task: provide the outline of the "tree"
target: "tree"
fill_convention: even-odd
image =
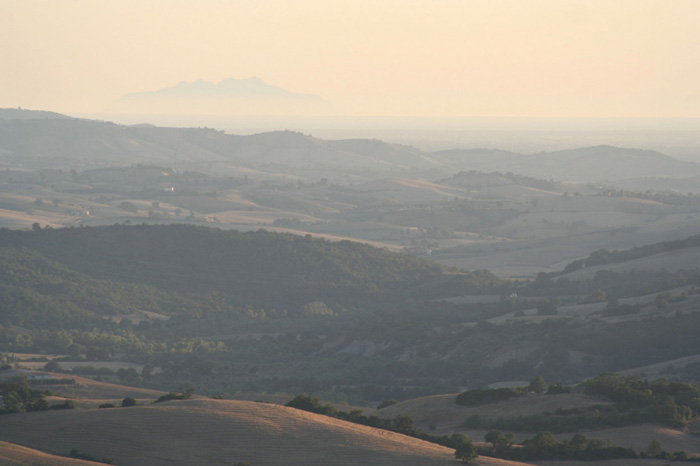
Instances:
[[[487,443],[491,443],[493,447],[495,447],[498,440],[503,434],[500,430],[492,430],[485,434],[484,438]]]
[[[511,446],[515,441],[515,436],[513,433],[509,433],[505,434],[498,430],[492,430],[487,433],[484,438],[486,442],[491,443],[495,450],[503,450]]]
[[[403,415],[397,415],[392,421],[396,432],[404,434],[413,436],[417,434],[417,429],[414,421],[411,417]]]
[[[562,444],[553,436],[551,432],[539,432],[532,438],[525,442],[526,447],[535,454],[544,458],[551,457]]]
[[[511,433],[505,433],[496,439],[496,443],[494,445],[497,450],[502,450],[511,447],[515,441],[515,434]]]
[[[59,363],[55,360],[51,360],[44,365],[44,371],[52,372],[56,372],[61,370],[62,369]]]
[[[645,452],[646,456],[651,457],[657,457],[662,451],[662,447],[660,441],[659,441],[655,439],[650,441],[647,448]]]
[[[453,446],[458,446],[464,443],[472,443],[472,439],[467,435],[462,433],[453,433],[450,438],[451,441]]]
[[[579,452],[584,450],[588,444],[588,440],[585,435],[581,434],[575,434],[571,439],[568,444],[570,449],[575,452]]]
[[[185,385],[181,387],[181,399],[191,399],[194,395],[196,391],[196,389],[193,385],[189,384],[185,384]]]
[[[537,393],[543,393],[547,391],[548,385],[543,377],[537,375],[530,383],[527,390]]]
[[[460,460],[466,463],[470,463],[471,462],[478,457],[478,453],[477,448],[470,441],[469,443],[463,443],[457,446],[456,450],[454,454],[456,459]]]
[[[48,403],[44,395],[41,395],[29,402],[25,403],[25,408],[27,412],[38,411],[44,411],[49,409]]]

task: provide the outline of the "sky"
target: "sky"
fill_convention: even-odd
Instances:
[[[100,113],[124,93],[156,90],[185,81],[259,77],[268,83],[295,92],[321,96],[346,115],[446,117],[633,118],[698,118],[700,109],[700,0],[195,0],[0,0],[0,107],[19,107],[71,113]]]

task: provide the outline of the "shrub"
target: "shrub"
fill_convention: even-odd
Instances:
[[[57,410],[72,409],[76,409],[76,407],[73,401],[71,400],[67,400],[62,403],[53,405],[48,408],[51,410]]]
[[[137,401],[133,398],[131,397],[127,397],[122,400],[121,407],[131,407],[137,405]]]

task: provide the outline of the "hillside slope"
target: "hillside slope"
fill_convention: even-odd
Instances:
[[[91,461],[87,461],[73,458],[69,458],[48,454],[37,450],[6,442],[0,441],[0,464],[7,466],[16,465],[29,466],[87,466],[105,464]]]
[[[368,296],[394,294],[411,295],[419,284],[424,295],[430,291],[431,282],[444,289],[444,268],[433,262],[348,241],[332,242],[287,234],[274,234],[263,230],[245,233],[180,225],[162,226],[116,226],[70,229],[50,229],[28,232],[0,230],[0,247],[23,247],[31,249],[74,270],[102,279],[148,284],[169,292],[208,294],[214,292],[235,297],[238,303],[306,303],[319,299],[346,300],[363,299]],[[450,281],[458,282],[460,289],[467,290],[470,280],[498,280],[483,274],[450,275]]]
[[[385,466],[411,466],[449,465],[454,463],[453,450],[401,435],[280,406],[250,402],[213,400],[190,400],[129,408],[35,413],[0,417],[0,437],[51,451],[66,452],[72,448],[113,459],[116,464],[141,465],[218,465],[246,461],[256,465],[340,465],[355,464]],[[518,464],[480,457],[478,464]]]

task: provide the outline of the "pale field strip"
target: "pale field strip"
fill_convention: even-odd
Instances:
[[[588,267],[563,275],[565,277],[575,281],[590,280],[598,271],[605,270],[617,272],[628,272],[636,270],[658,270],[664,268],[669,271],[686,270],[694,269],[700,266],[700,247],[692,247],[679,250],[669,251],[619,263],[607,264]]]
[[[609,403],[587,395],[579,394],[566,394],[539,396],[535,395],[519,398],[513,398],[495,403],[491,403],[475,406],[460,406],[455,403],[456,394],[423,397],[392,405],[377,411],[377,415],[386,418],[392,418],[400,414],[412,417],[419,427],[424,429],[433,424],[437,429],[457,429],[467,417],[474,415],[495,419],[502,417],[514,417],[531,415],[547,411],[551,412],[561,409],[583,408],[595,405],[604,405]]]

